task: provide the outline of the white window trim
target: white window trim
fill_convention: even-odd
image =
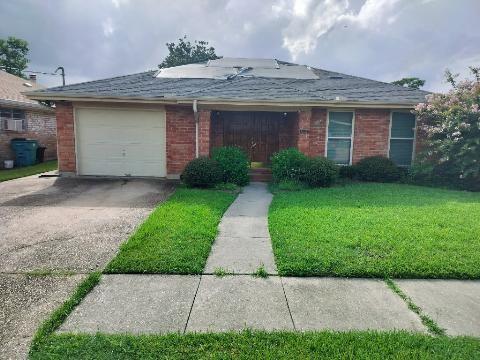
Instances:
[[[412,153],[410,166],[414,163],[415,157],[416,148],[417,128],[417,119],[415,115],[415,117],[413,138],[409,137],[408,138],[394,137],[391,136],[392,127],[393,119],[393,113],[411,113],[410,110],[406,109],[400,109],[398,110],[391,110],[390,113],[389,133],[388,136],[388,150],[387,157],[390,158],[391,139],[392,140],[413,140]]]
[[[324,149],[325,158],[327,158],[328,150],[328,142],[330,138],[333,139],[349,139],[351,142],[350,146],[349,163],[348,165],[352,165],[354,144],[355,126],[355,116],[356,118],[355,110],[347,109],[338,109],[330,110],[332,109],[327,109],[327,121],[326,125],[325,144],[325,151]],[[329,137],[328,133],[330,118],[330,113],[332,112],[347,112],[352,113],[352,125],[351,136],[349,137],[337,137],[335,136]],[[347,164],[337,164],[339,165],[343,165],[345,166]]]

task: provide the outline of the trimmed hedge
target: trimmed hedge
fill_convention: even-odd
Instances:
[[[363,181],[382,182],[392,182],[399,181],[401,178],[403,173],[393,161],[385,157],[381,156],[374,156],[365,158],[359,161],[355,166],[354,174],[358,179]]]
[[[274,181],[278,183],[279,182],[288,180],[299,181],[303,181],[305,175],[308,158],[301,152],[297,149],[293,148],[282,150],[272,156],[271,161],[272,176]]]
[[[295,148],[291,148],[280,151],[272,156],[272,172],[274,183],[286,183],[290,184],[295,183],[301,183],[313,187],[328,187],[334,184],[338,176],[338,168],[332,161],[322,157],[310,158]]]
[[[335,182],[338,176],[338,166],[332,161],[323,157],[317,157],[315,158],[311,158],[307,160],[304,178],[305,183],[313,187],[328,187],[332,186]]]
[[[344,166],[340,166],[339,169],[339,176],[340,178],[353,179],[356,177],[356,169],[355,165],[346,165]]]
[[[249,182],[249,161],[247,156],[243,150],[238,147],[232,146],[228,146],[226,147],[220,147],[212,150],[212,159],[216,161],[222,172],[222,181],[225,183],[232,183],[241,186],[247,185]]]
[[[205,157],[200,157],[190,161],[185,168],[181,176],[181,180],[189,187],[210,188],[222,182],[222,171],[217,162],[209,158]]]

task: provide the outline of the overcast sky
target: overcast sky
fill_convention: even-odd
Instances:
[[[67,84],[154,69],[168,53],[165,44],[186,34],[190,39],[206,40],[215,47],[218,55],[236,57],[252,57],[275,58],[389,82],[406,76],[415,76],[428,80],[424,89],[438,91],[448,88],[443,81],[443,73],[446,68],[465,75],[468,65],[480,65],[480,0],[237,0],[0,0],[0,37],[15,36],[25,39],[30,43],[29,70],[52,71],[59,65],[65,66],[67,76]],[[59,77],[39,76],[39,82],[50,86],[62,84]]]

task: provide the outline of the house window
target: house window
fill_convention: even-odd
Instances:
[[[0,126],[2,130],[7,131],[15,131],[20,132],[26,130],[26,124],[25,113],[23,110],[13,109],[6,109],[0,108]]]
[[[339,111],[332,111],[328,113],[328,128],[327,151],[327,158],[338,164],[347,165],[351,163],[352,148],[353,140],[353,130],[354,114],[353,112]]]
[[[413,114],[406,112],[392,112],[391,118],[391,122],[389,156],[393,162],[400,166],[410,166],[412,162],[414,150],[415,130],[415,126],[416,122]]]

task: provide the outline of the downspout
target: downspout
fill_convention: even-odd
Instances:
[[[199,115],[197,105],[197,100],[193,100],[193,108],[195,123],[195,150],[196,158],[200,157],[199,156]]]

